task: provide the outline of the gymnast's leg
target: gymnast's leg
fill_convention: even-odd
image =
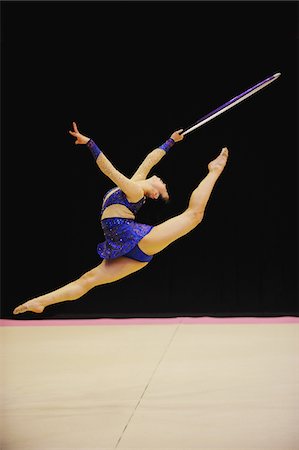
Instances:
[[[204,178],[198,186],[192,193],[189,202],[188,208],[183,213],[164,222],[154,227],[138,244],[140,249],[149,256],[159,252],[176,240],[185,235],[195,228],[203,219],[205,208],[209,199],[215,184],[222,172],[226,164],[228,157],[228,152],[227,148],[224,148],[216,159],[210,162],[208,166],[209,171],[208,175]]]
[[[98,266],[86,273],[76,280],[60,288],[49,293],[35,298],[26,302],[15,308],[13,313],[17,314],[29,311],[38,313],[42,313],[45,307],[54,304],[66,301],[75,300],[81,297],[96,286],[114,282],[135,272],[149,264],[124,257],[120,257],[113,260],[105,260]]]
[[[228,155],[228,149],[223,149],[219,156],[208,165],[209,173],[194,191],[191,196],[187,210],[180,215],[168,220],[152,229],[139,243],[140,249],[146,254],[151,255],[159,252],[176,240],[189,232],[193,229],[202,221],[206,205],[216,182],[223,170],[227,161]],[[149,264],[123,257],[112,260],[104,260],[100,265],[88,272],[78,279],[56,290],[44,295],[31,300],[15,308],[14,315],[28,311],[39,313],[43,312],[44,308],[49,305],[66,301],[78,299],[94,287],[100,285],[114,282],[139,270]]]

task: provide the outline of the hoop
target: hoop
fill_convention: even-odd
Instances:
[[[248,89],[239,95],[233,98],[224,104],[219,107],[198,120],[192,125],[186,128],[181,134],[184,136],[198,128],[228,110],[265,87],[277,79],[282,73],[277,73],[273,75],[258,83],[252,87]]]

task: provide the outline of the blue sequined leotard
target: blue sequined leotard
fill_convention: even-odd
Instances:
[[[135,219],[131,219],[116,217],[111,218],[106,218],[101,220],[101,224],[105,237],[105,241],[98,244],[97,251],[100,257],[104,259],[113,259],[121,256],[125,256],[140,261],[150,261],[152,256],[147,255],[140,250],[137,243],[147,234],[150,232],[153,227],[146,224],[137,223]],[[108,191],[105,195],[101,211],[101,215],[108,206],[118,204],[126,206],[135,216],[141,207],[145,202],[145,197],[135,203],[129,202],[124,193],[120,189],[116,189],[107,199],[107,195],[113,190]]]

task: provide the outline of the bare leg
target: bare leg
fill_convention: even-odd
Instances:
[[[193,192],[190,198],[189,205],[186,211],[180,215],[169,220],[153,228],[150,233],[143,238],[139,243],[140,249],[149,255],[157,253],[179,238],[185,235],[197,226],[201,221],[203,217],[205,208],[215,184],[223,170],[227,161],[228,153],[227,149],[223,149],[219,156],[208,165],[209,173]],[[125,257],[121,257],[110,261],[105,260],[100,265],[88,272],[78,279],[61,288],[44,295],[31,300],[15,308],[14,315],[28,311],[39,313],[43,312],[45,307],[53,304],[80,298],[91,289],[96,286],[113,282],[127,276],[132,273],[139,270],[147,265],[147,263],[142,263]]]
[[[189,202],[188,208],[181,214],[168,220],[161,224],[154,227],[138,244],[141,250],[147,254],[152,255],[159,252],[176,240],[190,232],[193,229],[202,221],[204,214],[205,208],[209,199],[215,184],[222,172],[226,164],[228,156],[228,151],[225,147],[216,159],[209,163],[208,167],[209,171],[208,175],[204,178],[196,189],[192,193]]]
[[[124,257],[120,257],[114,260],[104,260],[100,265],[88,272],[78,279],[56,290],[44,295],[38,297],[20,305],[14,309],[14,314],[24,313],[22,312],[30,311],[38,313],[42,313],[45,307],[54,304],[66,301],[75,300],[81,297],[94,287],[100,285],[114,282],[135,272],[146,266],[149,263],[144,263]]]

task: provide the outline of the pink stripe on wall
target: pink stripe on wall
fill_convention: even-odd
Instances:
[[[224,318],[204,317],[187,317],[165,318],[139,318],[117,319],[110,318],[96,319],[65,319],[59,320],[55,319],[51,320],[47,319],[43,320],[0,319],[0,326],[20,327],[45,326],[108,326],[143,325],[160,325],[183,324],[237,324],[290,324],[299,323],[299,317],[291,316],[282,316],[280,317],[228,317]]]

